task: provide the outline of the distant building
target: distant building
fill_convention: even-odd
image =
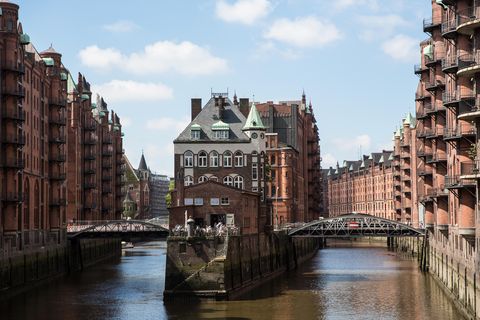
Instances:
[[[126,195],[123,204],[124,217],[128,217],[140,219],[149,219],[157,217],[164,217],[168,216],[165,197],[168,192],[169,183],[170,179],[166,176],[157,174],[151,172],[146,163],[143,153],[137,170],[133,167],[128,159],[125,155],[124,157],[126,165],[125,179],[125,191]]]

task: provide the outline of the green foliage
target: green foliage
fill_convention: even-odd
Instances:
[[[473,160],[475,160],[477,155],[477,145],[474,143],[473,142],[470,146],[470,147],[467,152],[469,158]]]
[[[169,184],[169,190],[165,197],[166,202],[167,206],[167,207],[171,207],[171,201],[172,203],[171,195],[171,191],[173,191],[175,187],[175,184],[173,180],[171,180]]]

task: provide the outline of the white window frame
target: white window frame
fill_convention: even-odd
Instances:
[[[208,177],[203,175],[204,176],[200,176],[198,179],[198,183],[208,182],[207,181],[209,180]]]
[[[191,139],[194,140],[199,140],[200,138],[200,130],[191,130]]]
[[[210,167],[218,167],[219,165],[219,156],[218,152],[214,151],[213,150],[210,154]]]
[[[243,167],[244,159],[243,153],[239,151],[237,151],[234,156],[235,167]]]
[[[210,205],[212,206],[216,206],[220,205],[220,198],[211,198],[210,201]]]
[[[234,187],[240,189],[244,189],[244,180],[242,176],[239,175],[234,178]]]
[[[231,152],[229,151],[225,151],[223,155],[223,167],[232,167],[232,160],[233,156]]]
[[[208,154],[204,151],[200,151],[198,155],[198,166],[201,167],[207,167],[208,163]]]
[[[258,179],[258,164],[256,163],[252,163],[251,168],[252,166],[252,179],[253,181],[257,181]]]
[[[223,205],[229,205],[229,198],[227,197],[222,197],[220,200],[220,204]]]
[[[184,167],[193,167],[193,152],[190,151],[186,151],[184,154]]]
[[[184,177],[184,186],[189,186],[194,184],[194,181],[192,176],[187,175],[187,176]]]
[[[230,176],[225,176],[223,180],[223,183],[228,186],[233,186],[234,184],[234,178]]]

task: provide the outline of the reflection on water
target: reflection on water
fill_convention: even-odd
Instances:
[[[179,301],[165,306],[162,301],[165,261],[165,242],[152,242],[124,251],[122,258],[87,270],[82,273],[60,279],[52,283],[11,299],[0,304],[0,319],[86,319],[90,320],[107,319],[338,319],[463,319],[436,283],[420,272],[413,261],[401,259],[383,247],[363,248],[329,248],[321,251],[309,262],[296,272],[280,277],[254,290],[237,301],[196,303]]]

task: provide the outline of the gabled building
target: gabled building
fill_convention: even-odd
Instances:
[[[171,224],[175,221],[184,221],[184,214],[186,210],[192,213],[197,225],[208,226],[219,222],[234,225],[241,229],[252,231],[250,225],[254,224],[256,230],[262,230],[266,223],[267,215],[265,204],[265,162],[266,142],[265,129],[255,104],[249,105],[248,99],[242,99],[240,104],[234,103],[228,99],[228,94],[220,93],[212,93],[211,97],[203,108],[201,99],[192,99],[192,121],[174,141],[175,159],[175,189],[172,193],[172,207],[170,211],[170,218]],[[237,210],[231,206],[248,193],[259,198],[255,210],[255,221],[251,221],[251,213]],[[209,212],[201,210],[187,210],[191,206],[206,206],[204,205],[218,206],[217,210]],[[216,183],[224,184],[230,190],[228,199],[224,199]]]

